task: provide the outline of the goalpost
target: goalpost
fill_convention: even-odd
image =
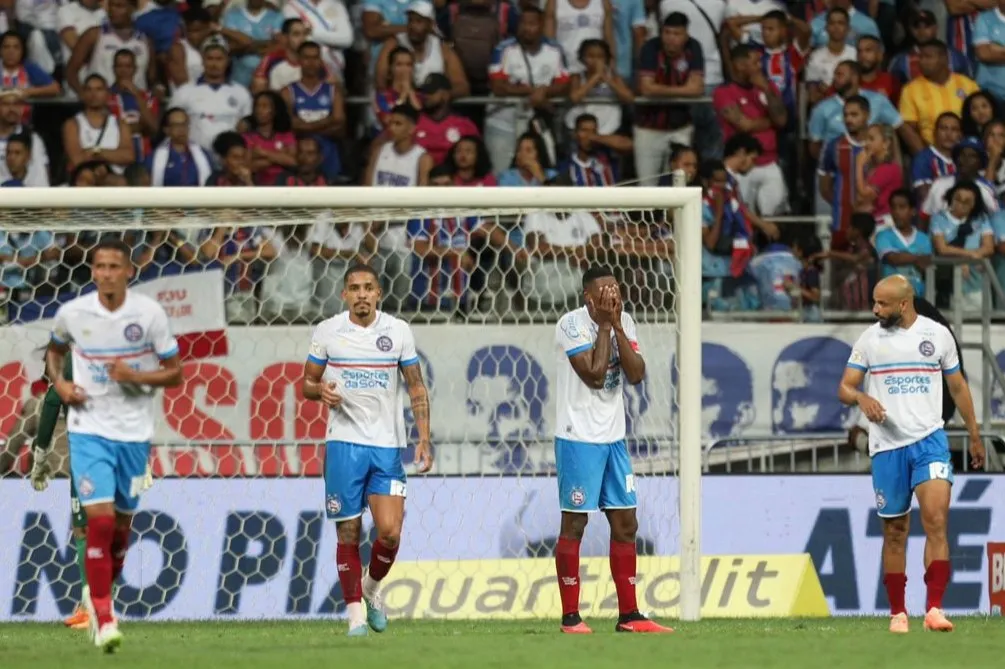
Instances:
[[[681,620],[699,620],[701,604],[702,379],[701,374],[701,191],[695,188],[98,188],[4,189],[0,204],[0,225],[21,260],[7,263],[0,335],[0,440],[13,439],[12,429],[39,373],[54,306],[87,285],[86,252],[102,235],[117,234],[131,243],[142,266],[140,289],[159,299],[191,343],[186,364],[187,386],[162,393],[152,466],[158,481],[141,503],[135,526],[139,544],[130,555],[117,599],[126,616],[178,618],[336,614],[333,529],[325,528],[320,470],[323,418],[317,407],[298,401],[296,387],[312,328],[338,300],[317,300],[321,283],[336,296],[351,244],[381,244],[371,256],[386,278],[395,271],[404,282],[384,287],[402,317],[412,322],[431,393],[435,465],[431,477],[411,477],[401,557],[388,580],[402,579],[395,601],[404,615],[451,618],[497,611],[499,617],[534,617],[549,608],[536,600],[553,571],[550,560],[510,567],[506,559],[549,556],[559,524],[551,438],[554,432],[554,324],[557,316],[583,301],[573,288],[577,270],[567,261],[546,263],[517,251],[535,229],[531,217],[553,214],[552,225],[571,226],[570,214],[586,212],[601,229],[605,259],[620,280],[627,311],[635,316],[648,373],[642,389],[626,391],[633,462],[638,475],[640,538],[640,608],[650,595],[667,607],[673,594]],[[66,482],[58,480],[40,494],[20,480],[0,479],[0,598],[12,593],[12,602],[0,602],[0,620],[54,620],[71,606],[76,590]],[[483,239],[484,251],[439,288],[468,296],[462,308],[411,292],[403,221],[476,217],[497,233]],[[516,607],[462,602],[478,569],[539,592]],[[679,594],[661,574],[662,590],[642,596],[654,577],[642,568],[645,550],[656,556],[679,552]],[[672,229],[672,256],[646,248],[636,236]],[[264,295],[268,281],[288,293],[279,308]],[[677,473],[676,512],[666,495]],[[25,472],[30,460],[22,448],[14,465]],[[606,522],[597,516],[587,530],[606,532]],[[553,297],[562,291],[572,302],[564,309]],[[268,242],[276,258],[255,257]],[[446,234],[444,245],[460,248],[457,235]],[[376,223],[372,239],[356,223]],[[506,597],[486,586],[480,597]],[[316,292],[299,298],[292,285]]]

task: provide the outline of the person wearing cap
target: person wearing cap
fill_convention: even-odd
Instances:
[[[134,24],[132,16],[136,8],[135,0],[108,0],[107,13],[107,22],[84,32],[76,43],[66,70],[66,83],[78,96],[82,97],[82,73],[87,63],[87,73],[100,74],[106,83],[115,81],[114,64],[115,54],[123,48],[133,52],[136,57],[136,71],[134,82],[139,90],[148,90],[151,84],[157,80],[156,62],[153,43],[150,38],[139,31]]]
[[[444,74],[434,73],[427,76],[420,90],[423,96],[423,109],[416,127],[416,142],[431,155],[435,164],[442,163],[453,145],[464,136],[481,136],[477,126],[467,117],[454,113],[451,107],[451,82]]]
[[[322,46],[322,58],[327,69],[333,74],[341,75],[345,68],[345,59],[342,51],[351,47],[354,40],[353,26],[349,13],[341,0],[286,0],[283,9],[283,17],[300,19],[308,29],[308,38]]]
[[[225,40],[218,35],[205,40],[202,48],[204,73],[199,80],[182,85],[171,98],[171,107],[179,107],[187,113],[191,121],[191,139],[207,151],[212,151],[215,138],[222,132],[234,130],[240,120],[252,113],[252,101],[248,89],[227,79],[227,71],[229,64],[229,49]]]
[[[945,196],[958,182],[967,181],[975,183],[982,196],[986,210],[990,216],[997,213],[1000,209],[995,192],[995,187],[983,175],[988,163],[988,155],[982,142],[976,138],[968,137],[959,142],[954,148],[952,154],[957,173],[935,179],[921,208],[922,218],[928,220],[949,207]]]
[[[377,61],[374,80],[378,82],[386,81],[390,63],[390,53],[400,46],[415,53],[414,74],[415,83],[424,82],[430,74],[444,74],[451,84],[451,93],[454,98],[463,97],[470,93],[470,86],[460,60],[452,47],[440,38],[435,29],[435,11],[431,2],[427,0],[416,0],[408,5],[406,31],[385,40]]]
[[[979,89],[978,85],[967,76],[952,72],[949,66],[948,50],[945,44],[937,39],[920,45],[920,57],[919,61],[922,76],[912,80],[902,89],[899,108],[902,118],[919,132],[924,141],[929,145],[934,141],[935,125],[938,118],[943,112],[951,112],[959,116],[966,97]]]
[[[907,26],[911,35],[910,46],[905,50],[893,56],[888,65],[887,69],[903,85],[921,74],[919,61],[920,57],[920,45],[936,39],[938,30],[935,15],[929,10],[919,10],[913,14]],[[972,76],[970,61],[961,52],[949,45],[949,64],[952,72]]]

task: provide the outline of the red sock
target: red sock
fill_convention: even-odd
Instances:
[[[116,526],[111,546],[112,560],[112,580],[113,584],[117,580],[123,569],[125,559],[129,546],[131,528],[127,526],[125,527]]]
[[[905,596],[907,578],[904,573],[889,573],[884,576],[883,581],[886,589],[890,605],[891,615],[896,615],[900,613],[906,613]]]
[[[636,595],[636,573],[637,565],[636,546],[634,542],[628,543],[611,541],[610,546],[610,567],[617,594],[620,615],[628,614],[638,610]]]
[[[555,554],[555,561],[561,600],[563,616],[577,613],[579,609],[580,593],[579,562],[580,554],[580,540],[559,537]]]
[[[387,546],[378,539],[374,544],[372,550],[368,573],[371,579],[379,582],[386,576],[394,562],[398,551],[398,547],[397,543],[393,548]]]
[[[339,580],[342,588],[344,601],[348,604],[361,602],[362,592],[361,582],[362,568],[358,544],[348,544],[338,543],[336,557]]]
[[[112,547],[115,530],[115,520],[113,516],[88,517],[86,537],[85,569],[90,590],[90,595],[97,617],[99,626],[111,621]]]
[[[948,560],[933,560],[928,567],[924,578],[927,588],[927,598],[926,611],[932,608],[942,608],[942,602],[944,594],[950,578],[950,564]]]

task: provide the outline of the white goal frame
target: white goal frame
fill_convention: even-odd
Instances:
[[[365,210],[452,210],[519,209],[608,211],[653,209],[675,211],[674,234],[676,252],[675,275],[677,302],[677,419],[680,539],[680,620],[691,621],[700,619],[701,597],[701,478],[702,474],[701,391],[701,256],[702,196],[699,187],[638,187],[618,188],[546,187],[486,188],[446,187],[431,188],[415,187],[393,189],[365,187],[299,188],[268,187],[230,188],[18,188],[4,189],[0,210],[172,208],[176,209],[315,208]],[[88,229],[122,228],[122,223],[95,221]],[[48,229],[44,218],[36,225],[28,223],[12,227]]]

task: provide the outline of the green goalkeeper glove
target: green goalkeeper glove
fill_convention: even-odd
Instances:
[[[32,465],[30,475],[31,484],[35,491],[42,492],[48,488],[49,481],[52,477],[52,470],[48,460],[50,451],[33,444],[31,449],[32,457]]]

